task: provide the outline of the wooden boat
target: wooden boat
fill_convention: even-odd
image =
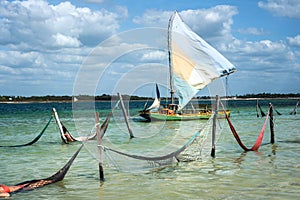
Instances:
[[[167,107],[159,109],[159,111],[155,112],[151,112],[151,110],[144,110],[140,112],[140,116],[144,118],[147,122],[154,121],[176,121],[197,120],[206,120],[210,118],[213,113],[211,109],[204,109],[196,110],[198,111],[193,110],[189,112],[176,112],[176,109],[173,108],[179,105],[177,104],[168,104]],[[225,118],[224,112],[219,110],[218,115],[221,118]],[[226,114],[230,117],[230,110],[226,110]]]
[[[211,116],[212,112],[211,110],[195,110],[192,112],[185,112],[185,108],[190,101],[197,93],[199,91],[215,80],[224,76],[227,76],[236,71],[236,67],[232,64],[222,55],[188,27],[182,20],[177,11],[170,17],[168,28],[168,46],[169,64],[170,86],[171,102],[164,106],[160,105],[160,98],[158,86],[156,84],[156,91],[157,95],[153,103],[150,107],[140,111],[140,116],[144,118],[148,121],[155,120],[165,120],[169,121],[188,120],[207,119]],[[178,104],[176,103],[174,98],[175,92],[178,97]],[[229,109],[226,113],[230,114]]]

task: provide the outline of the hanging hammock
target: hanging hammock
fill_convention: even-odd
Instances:
[[[174,159],[178,161],[179,163],[179,160],[178,155],[182,152],[190,145],[191,145],[196,138],[201,132],[202,131],[197,131],[194,135],[187,143],[177,150],[168,154],[161,156],[154,157],[146,156],[135,155],[126,153],[106,147],[103,146],[103,150],[106,151],[110,151],[124,156],[139,160],[144,160],[154,164],[155,163],[159,165],[163,165],[172,163]]]
[[[152,166],[161,166],[170,164],[174,161],[175,161],[179,162],[180,160],[179,155],[183,153],[186,150],[196,141],[198,137],[202,137],[203,130],[204,130],[210,121],[211,121],[212,117],[200,128],[202,129],[197,130],[191,138],[182,146],[178,149],[174,151],[164,155],[160,156],[148,156],[136,155],[123,152],[105,146],[101,146],[104,152],[107,153],[109,152],[118,154],[119,155],[128,157],[136,160],[145,161]],[[189,156],[190,155],[186,155],[182,157]],[[199,151],[202,149],[198,149]]]
[[[95,133],[92,135],[88,136],[84,136],[74,137],[63,124],[60,120],[58,116],[57,112],[55,108],[53,108],[54,118],[55,116],[56,122],[60,131],[60,135],[63,142],[63,143],[67,144],[71,142],[75,142],[78,141],[82,142],[90,140],[95,140],[96,138],[96,133]],[[106,129],[108,125],[108,122],[112,114],[111,112],[107,117],[104,123],[103,123]]]
[[[17,186],[23,186],[21,190],[24,191],[35,189],[50,184],[63,180],[65,176],[72,164],[75,159],[79,153],[83,146],[83,143],[79,148],[65,165],[65,166],[58,171],[58,172],[51,176],[47,178],[43,179],[27,181],[17,184]]]
[[[10,193],[14,193],[24,191],[32,190],[38,188],[54,183],[58,182],[63,180],[65,176],[72,164],[75,159],[79,153],[83,146],[83,143],[80,147],[74,154],[70,159],[65,165],[64,167],[63,167],[53,175],[47,178],[43,179],[38,179],[26,181],[20,183],[13,186],[8,186],[0,184],[0,186],[3,190],[5,192],[0,193],[0,197],[9,197],[10,195]],[[4,194],[4,196],[1,196],[1,194]]]
[[[0,146],[1,147],[22,147],[31,145],[37,142],[41,137],[44,133],[50,123],[52,119],[52,116],[51,116],[48,122],[41,132],[40,132],[38,136],[37,136],[31,141],[25,144],[15,145],[4,146]]]
[[[63,142],[63,143],[67,144],[71,142],[75,142],[77,141],[84,142],[90,140],[96,140],[96,133],[95,133],[92,135],[88,136],[84,136],[74,137],[63,124],[60,120],[57,112],[55,108],[53,108],[53,113],[57,124],[59,129],[61,138]],[[111,111],[107,116],[101,127],[103,130],[101,137],[103,137],[105,133],[108,126],[108,124],[114,110],[118,105],[120,101],[118,101]]]
[[[261,145],[263,139],[266,126],[267,121],[269,114],[269,112],[267,113],[265,121],[260,133],[255,143],[251,148],[247,148],[242,142],[234,127],[225,111],[224,110],[225,116],[232,132],[236,140],[243,150],[248,151],[257,151]]]
[[[60,122],[62,127],[63,133],[63,137],[61,134],[61,138],[63,142],[67,144],[67,143],[72,142],[78,141],[83,142],[90,140],[96,140],[96,133],[90,136],[84,136],[74,137],[71,134],[63,124],[64,123]],[[107,116],[105,120],[101,126],[101,130],[103,130],[101,134],[101,138],[103,137],[107,129],[109,121],[112,115],[112,112],[110,112]]]

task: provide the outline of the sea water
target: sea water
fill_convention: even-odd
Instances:
[[[211,143],[210,139],[211,125],[205,121],[163,122],[144,123],[139,121],[138,110],[143,107],[145,102],[129,102],[130,122],[135,138],[129,139],[128,131],[119,109],[115,110],[101,145],[135,155],[156,156],[165,155],[183,146],[194,133],[203,129],[203,137],[207,135],[207,140],[201,142],[198,148],[202,155],[196,160],[188,162],[180,162],[162,167],[155,166],[151,162],[135,160],[106,151],[102,151],[101,157],[103,161],[105,181],[100,183],[98,169],[99,155],[96,141],[87,141],[63,181],[31,191],[15,193],[9,199],[149,199],[298,199],[300,188],[300,115],[289,115],[297,100],[291,100],[271,100],[259,101],[263,109],[267,114],[268,103],[272,101],[273,107],[283,115],[279,115],[274,111],[275,144],[270,144],[270,129],[267,123],[263,144],[257,152],[244,152],[239,146],[232,135],[227,123],[224,119],[219,119],[217,123],[218,130],[215,159],[210,156]],[[110,102],[94,102],[75,106],[70,103],[19,103],[0,104],[0,146],[23,144],[29,142],[38,135],[47,123],[52,113],[52,107],[56,108],[61,120],[74,137],[92,135],[95,130],[94,111],[100,112],[100,119],[102,123],[113,106]],[[69,144],[63,144],[55,120],[52,120],[45,132],[38,142],[30,146],[22,147],[0,147],[0,184],[12,185],[27,180],[47,178],[63,167],[80,146],[80,141]],[[263,125],[265,118],[257,115],[255,107],[256,101],[245,100],[241,101],[229,101],[232,122],[245,145],[250,148],[254,143]]]

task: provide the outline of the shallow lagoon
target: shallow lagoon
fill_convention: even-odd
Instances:
[[[300,180],[300,115],[289,115],[297,100],[272,100],[273,106],[283,115],[275,115],[275,145],[269,144],[270,136],[269,124],[266,129],[263,145],[257,152],[244,152],[237,144],[224,120],[219,120],[218,126],[222,128],[218,139],[215,159],[210,157],[210,141],[204,141],[200,160],[189,162],[181,162],[162,168],[153,168],[145,162],[134,161],[125,157],[104,153],[105,182],[100,184],[99,180],[96,141],[87,142],[77,158],[63,181],[32,191],[13,194],[10,199],[153,199],[293,199],[299,198]],[[10,145],[26,143],[35,137],[46,124],[50,117],[52,108],[56,108],[62,121],[74,136],[91,134],[95,124],[93,116],[93,107],[78,109],[72,112],[72,103],[28,103],[26,104],[0,104],[1,115],[0,120],[0,145]],[[79,147],[81,143],[62,144],[57,127],[53,119],[45,133],[39,141],[31,146],[19,148],[0,148],[0,168],[1,172],[0,183],[9,185],[32,179],[46,178],[58,171],[68,160]],[[110,124],[102,144],[131,153],[155,156],[170,152],[182,146],[191,135],[205,124],[205,121],[195,122],[167,122],[144,123],[132,121],[132,127],[138,138],[130,140],[121,116],[116,112]],[[251,147],[260,131],[265,118],[257,118],[255,108],[256,101],[232,101],[228,103],[232,112],[231,119],[236,129],[246,146]],[[95,106],[103,121],[111,105],[107,102],[97,102]],[[131,102],[130,107],[131,117],[136,117],[137,110],[144,105],[144,102]],[[266,112],[269,101],[261,101],[261,105]]]

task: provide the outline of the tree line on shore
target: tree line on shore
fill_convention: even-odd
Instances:
[[[50,101],[48,102],[55,101],[72,101],[74,97],[65,95],[63,96],[48,95],[44,96],[32,96],[28,97],[22,96],[0,96],[0,102],[41,102],[41,101],[45,102]],[[264,98],[300,98],[300,93],[279,94],[273,93],[260,93],[258,94],[248,94],[232,96],[230,98],[246,99],[251,98],[259,98],[257,99]],[[82,101],[87,101],[91,100],[100,101],[110,101],[111,99],[115,99],[118,97],[115,95],[112,96],[107,94],[103,94],[99,96],[82,95],[76,96],[76,99]],[[133,96],[127,95],[122,95],[123,99],[138,100],[146,100],[150,98],[148,97]],[[209,99],[212,97],[210,96],[200,96],[196,98],[199,99]]]

